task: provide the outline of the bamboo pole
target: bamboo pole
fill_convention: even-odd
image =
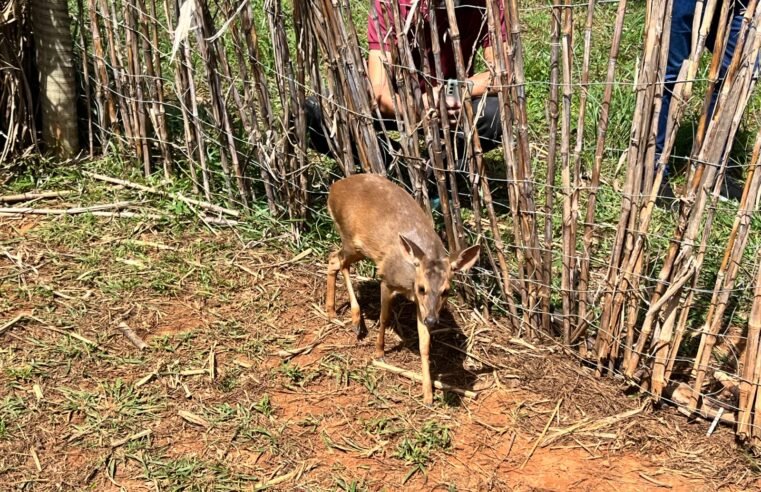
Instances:
[[[157,15],[156,0],[148,0],[149,4],[147,5],[145,0],[139,0],[139,21],[141,25],[142,39],[145,66],[148,79],[147,87],[151,102],[149,114],[158,138],[158,144],[162,157],[164,178],[169,180],[173,174],[172,168],[173,164],[170,146],[171,138],[166,121],[164,94],[164,84],[161,65],[161,54],[158,35],[159,27],[159,21]],[[150,4],[150,13],[147,11]]]
[[[220,164],[222,168],[225,185],[229,201],[233,202],[233,194],[232,181],[235,180],[242,203],[244,207],[248,206],[247,188],[240,167],[237,150],[232,132],[228,113],[224,104],[224,97],[218,67],[218,53],[214,45],[208,41],[215,32],[206,0],[197,0],[197,5],[195,18],[199,27],[196,31],[197,44],[206,69],[211,99],[212,112],[220,138]],[[232,168],[229,166],[232,161]]]
[[[211,195],[212,191],[209,165],[206,156],[206,136],[203,130],[199,115],[199,106],[195,86],[191,52],[189,44],[185,43],[182,49],[183,55],[180,62],[181,68],[185,73],[185,79],[187,82],[187,92],[190,103],[190,114],[192,117],[192,127],[195,135],[194,139],[197,143],[197,150],[198,158],[201,169],[201,177],[204,194],[207,200],[212,200]],[[226,188],[229,200],[232,196],[232,192],[228,182]],[[221,154],[225,154],[222,149]]]
[[[524,303],[524,320],[527,326],[541,326],[541,318],[539,304],[542,276],[541,256],[539,252],[538,236],[536,228],[536,211],[534,202],[532,165],[529,146],[527,108],[523,59],[523,50],[520,34],[520,24],[517,0],[503,0],[506,15],[509,20],[510,32],[508,44],[512,57],[512,71],[515,81],[513,89],[517,130],[517,162],[515,178],[518,182],[520,192],[518,198],[522,235],[522,246],[525,252],[524,282],[527,299]]]
[[[390,87],[397,86],[397,91],[392,95],[400,136],[400,141],[412,188],[413,195],[421,206],[430,213],[430,203],[427,195],[426,176],[426,170],[418,148],[419,136],[419,115],[422,108],[420,103],[420,88],[406,28],[402,29],[400,6],[397,4],[382,14],[389,16],[385,21],[385,25],[391,25],[398,41],[391,44],[391,65],[384,61],[384,65],[396,67],[388,74],[395,79],[388,82]]]
[[[346,0],[338,2],[337,17],[338,26],[345,26],[347,29],[337,29],[336,32],[340,34],[342,43],[349,55],[344,58],[348,68],[345,72],[347,76],[347,83],[351,89],[350,93],[353,112],[351,129],[356,129],[355,139],[359,142],[359,148],[370,169],[376,173],[385,175],[387,171],[384,166],[375,130],[369,117],[374,112],[375,100],[371,97],[372,91],[367,76],[364,57],[360,50],[360,45],[354,23],[346,19],[352,19],[351,10],[351,2]]]
[[[141,70],[142,66],[140,58],[139,40],[141,36],[138,30],[137,8],[136,0],[123,0],[122,7],[125,30],[125,38],[127,61],[128,84],[131,88],[131,95],[132,109],[136,124],[136,132],[140,151],[138,155],[142,161],[144,176],[149,177],[152,171],[150,151],[148,144],[147,112]]]
[[[456,251],[460,249],[459,242],[455,232],[455,224],[448,195],[447,186],[446,148],[441,139],[442,131],[441,124],[446,118],[440,117],[441,113],[436,106],[432,84],[425,84],[423,95],[425,99],[423,106],[429,108],[425,113],[423,120],[423,128],[426,142],[431,160],[431,165],[436,183],[439,196],[441,200],[441,212],[449,251]],[[431,67],[429,57],[423,57],[423,71],[427,74],[434,74],[438,80],[442,79],[441,73],[440,52],[437,36],[433,36],[437,45],[434,53],[435,67]],[[415,41],[419,45],[423,52],[433,48],[429,47],[424,35],[425,29],[418,29]],[[432,32],[436,32],[429,22],[427,26]],[[421,19],[418,24],[422,24]]]
[[[596,342],[597,364],[597,375],[601,374],[603,367],[607,361],[610,370],[616,361],[610,358],[614,340],[620,340],[623,328],[620,316],[628,297],[636,292],[639,276],[633,271],[642,264],[639,254],[631,254],[636,237],[632,238],[632,231],[642,231],[636,225],[644,193],[650,195],[655,186],[644,177],[652,175],[651,167],[654,144],[653,122],[657,122],[660,105],[660,93],[663,85],[658,83],[664,71],[670,21],[671,0],[655,0],[650,5],[647,18],[645,46],[642,63],[638,77],[636,112],[632,124],[632,131],[627,158],[627,176],[622,197],[621,214],[611,254],[606,283],[606,292],[602,302],[603,309],[600,328]]]
[[[121,46],[117,49],[117,40],[121,42],[117,27],[118,22],[115,9],[115,2],[108,2],[104,0],[98,0],[104,20],[104,27],[108,41],[109,59],[113,72],[114,84],[116,91],[115,98],[118,102],[120,115],[123,122],[124,135],[128,143],[134,147],[137,157],[141,155],[142,148],[136,137],[135,117],[132,111],[132,107],[129,103],[130,98],[129,85],[126,80],[126,73],[122,56]]]
[[[552,277],[553,229],[553,209],[555,189],[556,169],[557,134],[559,115],[558,103],[559,95],[559,72],[561,17],[562,13],[560,0],[553,0],[553,7],[551,13],[551,30],[550,79],[550,90],[548,103],[549,133],[545,197],[544,248],[544,253],[542,261],[543,273],[542,311],[542,325],[545,332],[549,333],[551,326],[550,312],[551,308],[550,300],[553,281]]]
[[[667,353],[676,354],[676,350],[670,350],[673,344],[672,335],[673,322],[678,306],[678,300],[682,294],[683,278],[698,274],[702,261],[704,245],[695,250],[694,244],[700,229],[709,200],[716,202],[727,163],[728,144],[732,141],[747,103],[752,84],[752,66],[758,54],[761,36],[756,36],[755,26],[760,14],[755,12],[755,0],[748,5],[743,27],[738,37],[737,49],[730,65],[722,91],[717,101],[716,112],[708,128],[703,145],[696,157],[699,167],[693,178],[692,186],[689,190],[687,200],[682,207],[682,214],[677,235],[681,240],[671,251],[659,277],[663,280],[680,286],[665,292],[655,290],[650,305],[660,302],[664,307],[665,322],[656,328],[652,338],[658,340],[651,380],[653,392],[658,396],[665,383],[665,368],[669,363],[665,358]],[[627,374],[633,373],[639,360],[639,355],[648,341],[657,312],[653,312],[645,321],[632,358],[627,368]],[[709,207],[702,233],[705,240],[712,226],[715,207]],[[752,15],[755,22],[747,29]],[[706,166],[706,163],[719,163],[715,165]]]
[[[453,234],[453,244],[451,248],[459,250],[466,244],[464,228],[462,220],[458,184],[456,178],[455,151],[451,137],[450,126],[448,118],[440,117],[441,130],[446,136],[444,139],[444,158],[446,162],[446,170],[449,180],[450,197],[452,202],[452,208],[451,215]],[[438,81],[444,80],[441,62],[441,49],[438,36],[431,36],[431,47],[434,63],[434,75]],[[429,17],[430,32],[439,32],[437,16],[433,15]],[[439,115],[443,115],[442,110],[443,106],[440,100],[439,109]],[[443,210],[444,204],[441,205]]]
[[[260,174],[265,185],[265,191],[268,201],[268,205],[271,213],[275,213],[277,209],[276,182],[274,158],[272,150],[276,134],[271,125],[274,117],[267,80],[260,61],[261,57],[258,42],[259,38],[254,24],[250,5],[246,5],[241,12],[241,28],[246,44],[251,73],[256,90],[255,94],[256,104],[251,103],[258,108],[259,114],[257,125],[256,143],[259,160]]]
[[[563,310],[563,341],[566,345],[570,345],[571,330],[575,325],[571,320],[571,308],[573,301],[572,290],[572,279],[574,264],[575,247],[573,201],[575,175],[572,175],[570,150],[571,128],[571,106],[573,93],[571,84],[572,50],[573,12],[567,0],[563,9],[563,24],[561,41],[562,53],[562,68],[563,82],[562,87],[561,144],[560,148],[562,184],[563,185],[562,264],[561,289]]]
[[[609,114],[615,79],[616,68],[627,4],[627,0],[621,0],[618,5],[613,36],[609,56],[604,91],[597,128],[597,133],[594,160],[586,212],[585,226],[581,259],[578,290],[580,294],[578,315],[579,324],[571,338],[571,343],[575,343],[587,330],[590,316],[587,312],[587,304],[593,302],[589,287],[591,247],[594,236],[596,199],[600,184],[602,162],[605,150],[605,143],[609,121]]]
[[[101,146],[107,139],[107,130],[115,128],[116,123],[116,109],[112,93],[110,89],[110,83],[105,61],[105,54],[101,32],[98,9],[96,0],[88,0],[89,25],[92,41],[92,45],[94,53],[92,57],[95,75],[95,97]]]
[[[527,231],[531,229],[531,222],[534,218],[531,206],[534,203],[526,199],[526,190],[531,188],[531,183],[527,183],[524,162],[524,147],[520,145],[522,120],[519,114],[521,104],[525,104],[525,99],[519,97],[524,89],[521,46],[515,42],[519,40],[519,29],[508,4],[504,1],[499,4],[509,32],[503,44],[503,49],[495,51],[499,65],[501,114],[503,130],[503,150],[505,158],[510,207],[513,223],[513,232],[516,245],[515,249],[518,274],[518,283],[523,311],[519,317],[516,309],[508,302],[508,307],[515,324],[521,330],[525,327],[529,336],[533,337],[535,329],[541,325],[534,323],[534,315],[541,322],[541,315],[534,310],[537,304],[532,302],[541,282],[542,271],[537,272],[530,266],[529,254],[538,253],[538,243],[535,250],[531,246]],[[506,295],[512,298],[512,281],[505,288]],[[528,276],[528,272],[539,274],[538,281],[533,281]]]
[[[584,33],[584,50],[583,54],[579,104],[576,133],[576,142],[573,153],[574,186],[571,203],[571,208],[573,215],[572,228],[573,262],[572,277],[573,285],[578,285],[571,299],[572,305],[578,305],[577,314],[573,322],[573,328],[569,333],[567,343],[572,343],[575,334],[586,317],[586,300],[588,283],[581,288],[579,276],[581,267],[576,249],[578,220],[580,214],[579,207],[582,168],[581,164],[585,133],[586,106],[589,89],[589,75],[591,55],[592,31],[594,18],[595,0],[589,0],[587,8],[587,15]]]
[[[496,64],[496,81],[499,87],[498,96],[501,110],[500,114],[502,129],[502,148],[506,165],[506,174],[511,215],[513,220],[513,232],[516,238],[519,237],[521,225],[518,213],[518,185],[513,177],[515,172],[515,157],[513,149],[514,138],[513,129],[513,115],[510,109],[511,96],[510,85],[508,74],[509,56],[507,52],[507,39],[503,39],[502,27],[498,22],[493,4],[487,2],[487,11],[491,41],[495,56]],[[514,291],[509,272],[506,268],[503,272],[503,283],[501,287],[507,303],[511,324],[516,325],[519,318],[514,299]],[[505,18],[504,5],[498,10],[501,18]],[[498,245],[498,251],[503,249]]]
[[[476,224],[480,224],[480,204],[482,200],[486,208],[496,249],[497,257],[502,278],[503,291],[505,285],[509,285],[510,281],[506,259],[504,255],[504,244],[500,233],[489,184],[487,179],[479,179],[475,176],[485,176],[486,172],[481,145],[475,120],[480,112],[478,109],[474,112],[470,91],[467,85],[465,85],[462,96],[463,124],[463,132],[466,137],[466,157],[468,157],[469,169],[473,191],[473,208]],[[457,25],[456,14],[453,0],[446,0],[448,20],[458,79],[462,81],[467,79],[466,65],[461,48],[459,29]],[[495,19],[493,14],[490,30],[493,34],[498,32],[500,42],[502,29],[494,26]],[[498,42],[494,47],[497,51],[502,49],[502,43]],[[443,98],[440,98],[442,114],[446,114],[443,105]],[[472,158],[469,151],[472,147],[473,151]],[[485,104],[485,99],[482,98],[481,103]],[[480,187],[482,195],[478,193]],[[469,59],[468,64],[473,63]]]
[[[314,0],[311,10],[315,18],[311,26],[322,46],[326,56],[325,62],[330,76],[326,77],[326,91],[317,93],[322,96],[320,100],[322,110],[324,114],[324,129],[330,129],[333,136],[328,142],[343,170],[344,175],[348,176],[354,173],[353,155],[346,113],[340,105],[334,102],[347,100],[342,91],[342,86],[339,82],[341,62],[333,41],[331,33],[327,28],[322,0]],[[330,100],[330,104],[325,103]]]
[[[189,81],[187,75],[185,51],[183,46],[177,53],[177,60],[175,61],[174,82],[173,86],[178,100],[182,116],[185,145],[183,150],[187,158],[188,166],[191,177],[192,188],[194,193],[200,193],[200,188],[196,168],[197,164],[193,155],[199,150],[199,161],[206,158],[201,151],[203,143],[196,138],[193,114],[191,109]],[[176,0],[172,2],[174,18],[170,15],[169,2],[164,3],[165,15],[169,25],[171,39],[175,39],[175,32],[173,28],[179,16],[179,5]],[[208,179],[206,175],[205,180],[208,186]],[[211,194],[207,193],[207,200]]]
[[[658,168],[649,198],[640,214],[639,234],[636,238],[630,254],[636,260],[628,262],[635,265],[630,276],[636,281],[629,287],[636,291],[638,284],[637,279],[641,270],[641,258],[645,235],[648,229],[657,193],[663,178],[663,172],[675,140],[677,127],[691,90],[691,83],[697,69],[697,58],[700,54],[705,36],[698,36],[693,41],[692,52],[690,57],[683,66],[677,79],[667,124],[666,138],[663,150],[658,163]],[[632,343],[634,326],[637,319],[633,312],[626,321],[627,341],[627,348],[625,356],[626,364],[631,364],[631,360],[633,349]],[[712,7],[710,4],[706,11],[706,15],[702,22],[704,27],[711,24]],[[646,318],[642,330],[646,332],[650,331],[653,318]],[[658,289],[663,288],[665,284],[661,284],[655,289],[658,297],[663,292]],[[681,336],[682,330],[677,329],[677,336]],[[686,319],[683,315],[680,319]],[[653,301],[657,302],[656,296]],[[640,266],[636,266],[638,262]]]
[[[705,376],[712,351],[722,325],[723,318],[731,296],[739,270],[743,252],[747,245],[751,223],[750,222],[755,203],[757,203],[761,189],[761,173],[757,172],[758,163],[761,152],[761,130],[757,135],[743,193],[720,267],[718,272],[712,297],[702,330],[699,348],[694,360],[693,372],[695,379],[693,386],[693,397],[690,402],[690,409],[697,408],[697,401]]]
[[[93,158],[95,154],[94,145],[94,132],[92,100],[93,92],[91,86],[90,63],[90,57],[88,51],[87,39],[84,32],[85,28],[83,0],[77,0],[77,28],[80,46],[80,55],[82,67],[82,79],[87,117],[88,148],[90,157]]]
[[[761,434],[759,430],[759,418],[761,411],[759,404],[761,397],[759,390],[761,384],[761,260],[756,266],[757,273],[755,281],[755,289],[752,307],[748,322],[747,339],[747,344],[742,361],[739,389],[739,409],[736,433],[741,440],[758,445]]]
[[[298,181],[298,149],[296,144],[299,137],[295,134],[295,128],[303,118],[300,108],[296,106],[297,90],[295,86],[294,70],[283,25],[283,19],[282,6],[280,0],[268,0],[265,4],[275,64],[275,69],[279,75],[276,80],[283,114],[279,118],[279,126],[281,133],[278,150],[280,165],[281,181],[285,194],[285,200],[289,217],[294,224],[298,224],[302,216],[299,209],[307,205],[299,202],[300,194],[294,181]]]

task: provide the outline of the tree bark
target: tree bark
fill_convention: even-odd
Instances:
[[[71,157],[79,151],[78,121],[77,114],[73,46],[71,34],[67,0],[32,0],[32,19],[36,49],[37,63],[40,80],[40,97],[42,120],[42,139],[47,148],[59,157],[64,158]]]

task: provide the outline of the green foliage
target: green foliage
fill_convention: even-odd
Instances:
[[[420,430],[416,432],[414,436],[410,438],[404,438],[399,445],[397,449],[396,456],[409,464],[423,468],[429,463],[432,452],[450,449],[451,443],[451,438],[449,428],[434,421],[427,421]]]

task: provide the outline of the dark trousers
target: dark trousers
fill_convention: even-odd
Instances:
[[[692,25],[696,7],[696,0],[674,0],[673,5],[669,48],[665,79],[665,88],[658,125],[658,131],[656,139],[656,161],[661,153],[665,143],[668,114],[676,79],[683,63],[690,56],[692,32]],[[742,1],[738,1],[730,8],[729,17],[729,34],[726,49],[722,59],[719,75],[719,80],[712,94],[708,110],[708,117],[711,117],[723,81],[734,54],[743,17],[746,9]],[[713,52],[716,42],[716,34],[721,7],[721,2],[730,0],[719,0],[714,15],[713,23],[706,41],[706,47]]]
[[[499,101],[497,96],[485,96],[485,98],[473,98],[474,113],[484,99],[483,115],[475,122],[483,151],[487,152],[502,144],[502,134]],[[323,127],[323,114],[318,100],[314,97],[307,97],[305,108],[309,146],[316,151],[335,158],[328,143],[330,137],[325,134]],[[389,148],[388,140],[382,135],[378,135],[379,146],[383,156],[385,167],[388,168],[393,159],[393,153],[399,151],[400,147],[398,142],[391,140],[391,148]],[[462,132],[458,132],[454,135],[458,152],[458,156],[462,156],[465,148],[465,136]],[[383,119],[383,124],[387,130],[397,130],[396,120],[391,118]],[[374,119],[374,127],[380,132],[383,127],[380,121]],[[466,171],[464,162],[458,162],[455,166],[457,170]],[[353,142],[354,162],[358,162],[358,154]]]

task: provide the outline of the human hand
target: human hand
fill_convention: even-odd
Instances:
[[[456,124],[459,114],[461,108],[461,104],[458,97],[459,93],[447,94],[446,85],[444,86],[439,85],[433,88],[433,96],[435,107],[440,108],[440,100],[442,88],[445,90],[444,105],[446,112],[446,117],[450,124]]]

